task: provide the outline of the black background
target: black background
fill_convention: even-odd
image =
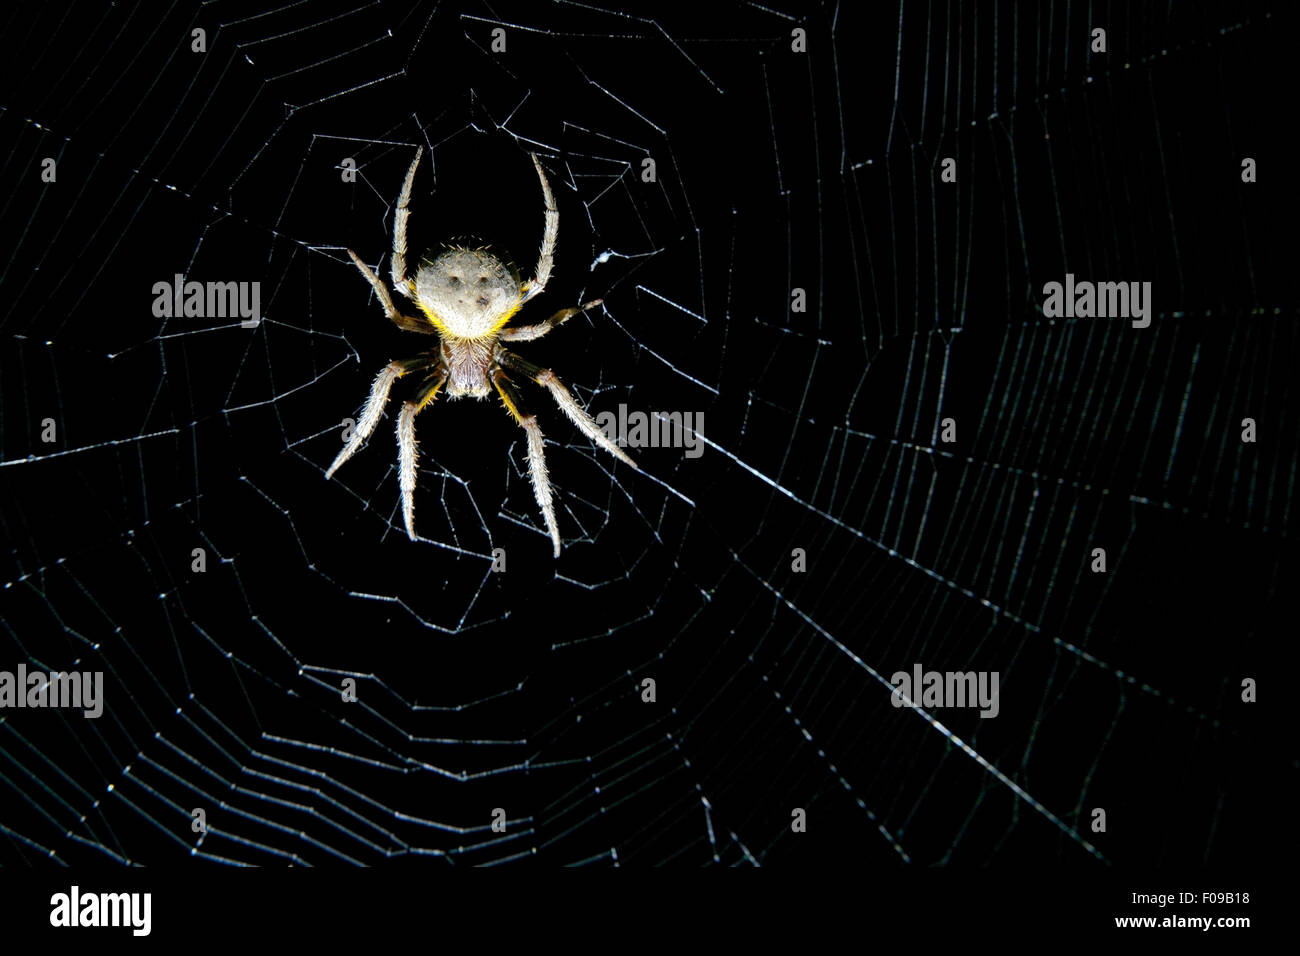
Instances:
[[[10,864],[231,862],[761,864],[1028,866],[1075,873],[1133,866],[1250,867],[1279,832],[1270,794],[1294,792],[1294,744],[1269,738],[1293,636],[1297,432],[1294,192],[1281,142],[1295,92],[1283,15],[1266,5],[818,6],[789,14],[730,4],[645,17],[576,5],[217,5],[9,9],[5,14],[3,361],[4,662],[107,670],[108,710],[99,722],[24,711],[0,722],[0,859]],[[402,533],[390,418],[332,483],[322,477],[377,368],[429,344],[388,325],[343,247],[387,271],[392,205],[416,144],[427,148],[413,199],[412,247],[474,234],[531,268],[543,221],[528,149],[542,154],[562,211],[555,278],[521,321],[600,295],[608,305],[517,351],[560,372],[590,407],[703,412],[710,447],[695,461],[672,449],[641,449],[638,475],[589,446],[537,390],[527,393],[547,432],[566,551],[555,563],[525,476],[522,437],[494,402],[438,402],[421,416],[420,544]],[[981,755],[977,762],[924,716],[890,707],[887,675],[919,660],[929,669],[997,669],[1004,683],[998,720],[950,710],[933,715]],[[1145,331],[1111,320],[1046,321],[1039,289],[1064,275],[1153,282],[1155,318]],[[262,282],[262,326],[152,317],[152,284],[174,275]],[[1261,705],[1239,703],[1241,678],[1261,679]],[[936,445],[937,420],[957,419],[958,444]],[[1091,26],[1107,26],[1109,53],[1088,53]],[[346,675],[359,678],[361,704],[338,701]],[[504,838],[485,830],[493,807],[509,812]],[[507,53],[488,51],[495,22],[507,23]],[[1086,570],[1095,546],[1108,549],[1108,575]],[[1258,158],[1259,183],[1240,182],[1241,157]],[[57,184],[38,181],[42,157],[58,158]],[[1260,422],[1257,445],[1238,442],[1245,416]],[[794,25],[808,29],[809,54],[789,50]],[[487,573],[494,547],[507,549],[507,574]],[[939,183],[944,156],[958,159],[958,183]],[[790,288],[807,289],[808,312],[790,313]],[[808,833],[789,832],[793,807],[808,809]],[[200,842],[188,823],[205,806],[210,832]],[[191,28],[207,29],[208,52],[189,51]],[[57,420],[58,444],[40,443],[44,417]],[[808,573],[791,572],[791,549],[807,550]],[[358,183],[341,182],[342,158],[357,160]],[[1088,830],[1096,806],[1107,809],[1107,833]],[[207,573],[190,571],[194,547],[207,549]],[[642,678],[657,680],[657,703],[640,700]],[[639,181],[648,154],[659,181]]]

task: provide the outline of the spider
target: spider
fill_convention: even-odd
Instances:
[[[531,482],[558,559],[561,541],[545,459],[543,435],[535,416],[524,411],[516,385],[506,373],[515,371],[547,389],[560,408],[581,431],[615,457],[636,469],[638,465],[603,433],[552,370],[539,367],[506,349],[501,343],[538,339],[574,316],[602,304],[601,299],[558,311],[541,323],[506,329],[507,323],[521,307],[544,290],[551,273],[560,216],[543,167],[535,154],[530,154],[539,178],[545,203],[544,236],[533,280],[522,281],[515,267],[484,247],[476,248],[448,245],[436,254],[426,252],[413,278],[406,275],[407,225],[413,181],[424,150],[420,146],[407,173],[395,210],[391,275],[393,288],[420,308],[422,319],[399,312],[385,284],[350,248],[347,252],[374,290],[388,319],[405,331],[438,335],[439,346],[413,358],[392,361],[377,374],[355,430],[326,473],[326,480],[361,447],[381,419],[393,383],[407,373],[427,372],[412,399],[405,402],[397,420],[399,480],[407,536],[415,542],[414,501],[418,456],[414,420],[446,383],[449,398],[485,398],[495,389],[507,411],[525,431]]]

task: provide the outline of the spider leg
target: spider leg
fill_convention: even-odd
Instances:
[[[506,329],[501,332],[499,338],[503,341],[529,341],[542,337],[574,315],[587,311],[603,303],[603,299],[595,299],[579,307],[561,309],[542,322],[532,325]]]
[[[325,474],[327,480],[358,450],[373,431],[381,417],[393,383],[399,378],[409,372],[428,368],[435,360],[428,355],[391,362],[379,372],[375,379],[360,418],[348,441],[333,462]]]
[[[394,289],[409,299],[411,296],[406,275],[406,262],[407,242],[406,235],[409,213],[408,209],[414,178],[424,150],[422,146],[417,149],[416,155],[409,169],[400,194],[394,216],[394,241],[391,265],[391,276]]]
[[[448,371],[445,365],[440,361],[434,370],[421,386],[412,400],[405,402],[398,418],[397,431],[399,450],[399,484],[402,497],[404,520],[408,536],[413,541],[418,540],[414,528],[414,492],[416,483],[418,451],[415,437],[414,418],[435,396],[447,379]]]
[[[525,428],[528,444],[528,456],[531,481],[536,499],[541,509],[553,543],[553,557],[558,558],[561,551],[561,540],[553,502],[552,490],[548,476],[544,453],[543,435],[534,415],[524,414],[517,391],[502,368],[494,367],[491,373],[493,383],[508,411],[518,424]]]
[[[548,281],[552,270],[554,253],[558,232],[559,213],[548,181],[542,166],[536,154],[530,154],[536,168],[543,192],[545,205],[545,220],[543,240],[535,272],[535,277],[529,282],[521,303],[526,302],[543,291]]]
[[[551,370],[542,368],[502,348],[497,348],[497,361],[506,368],[520,372],[549,390],[553,398],[561,409],[578,428],[601,447],[635,469],[640,467],[618,445],[609,439],[558,378]]]
[[[426,320],[405,315],[397,310],[386,286],[362,260],[349,248],[348,254],[374,289],[388,318],[401,329],[426,334],[436,334],[436,329]]]

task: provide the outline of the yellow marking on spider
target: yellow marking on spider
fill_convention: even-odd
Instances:
[[[450,336],[451,334],[439,316],[432,310],[417,299],[417,304],[425,316],[441,335],[446,336]]]
[[[523,303],[523,297],[519,296],[509,308],[502,313],[493,326],[486,331],[478,335],[470,337],[458,335],[449,329],[442,318],[432,309],[421,300],[417,300],[418,307],[444,338],[460,341],[473,341],[487,339],[496,336],[500,331],[520,309]]]
[[[516,406],[511,400],[498,380],[494,376],[492,383],[508,412],[518,424],[523,424],[524,418]]]
[[[416,407],[415,411],[418,412],[428,405],[437,395],[441,390],[445,381],[445,379],[437,385]]]
[[[520,309],[523,303],[523,296],[521,295],[503,314],[492,328],[490,334],[496,334]]]

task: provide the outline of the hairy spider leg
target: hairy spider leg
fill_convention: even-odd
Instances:
[[[426,334],[436,334],[436,329],[427,319],[408,316],[397,310],[387,287],[361,259],[354,251],[348,248],[348,254],[374,289],[387,317],[401,329]]]
[[[521,305],[542,292],[546,286],[552,270],[554,253],[558,234],[559,213],[549,183],[539,159],[535,154],[530,154],[538,174],[544,196],[545,214],[544,235],[534,278],[527,284],[525,293],[521,301]]]
[[[548,390],[559,407],[578,428],[601,447],[635,469],[640,467],[615,443],[609,439],[558,378],[551,369],[544,369],[499,346],[496,351],[496,361],[508,369],[520,372]]]
[[[408,298],[412,297],[406,274],[407,226],[409,215],[409,204],[415,175],[423,153],[423,146],[417,149],[416,155],[408,171],[399,197],[394,216],[394,240],[390,271],[394,289]]]
[[[414,426],[415,416],[434,399],[437,393],[447,379],[448,370],[440,360],[435,369],[420,387],[413,399],[405,402],[398,418],[397,431],[399,450],[399,484],[401,492],[405,526],[410,540],[418,540],[414,527],[414,492],[416,483],[418,452]]]
[[[561,309],[542,322],[532,325],[504,329],[500,334],[499,338],[503,341],[530,341],[542,337],[574,315],[579,314],[602,304],[604,299],[595,299],[581,306]]]
[[[408,359],[392,361],[379,372],[373,382],[368,399],[351,436],[325,474],[327,480],[360,448],[373,431],[382,416],[393,383],[403,375],[431,367],[439,360],[431,354]]]
[[[507,411],[526,432],[530,476],[535,496],[541,510],[553,543],[553,557],[558,558],[561,551],[561,539],[554,507],[552,489],[549,479],[545,460],[543,435],[535,416],[524,412],[517,389],[501,367],[494,367],[491,374],[493,382]]]

